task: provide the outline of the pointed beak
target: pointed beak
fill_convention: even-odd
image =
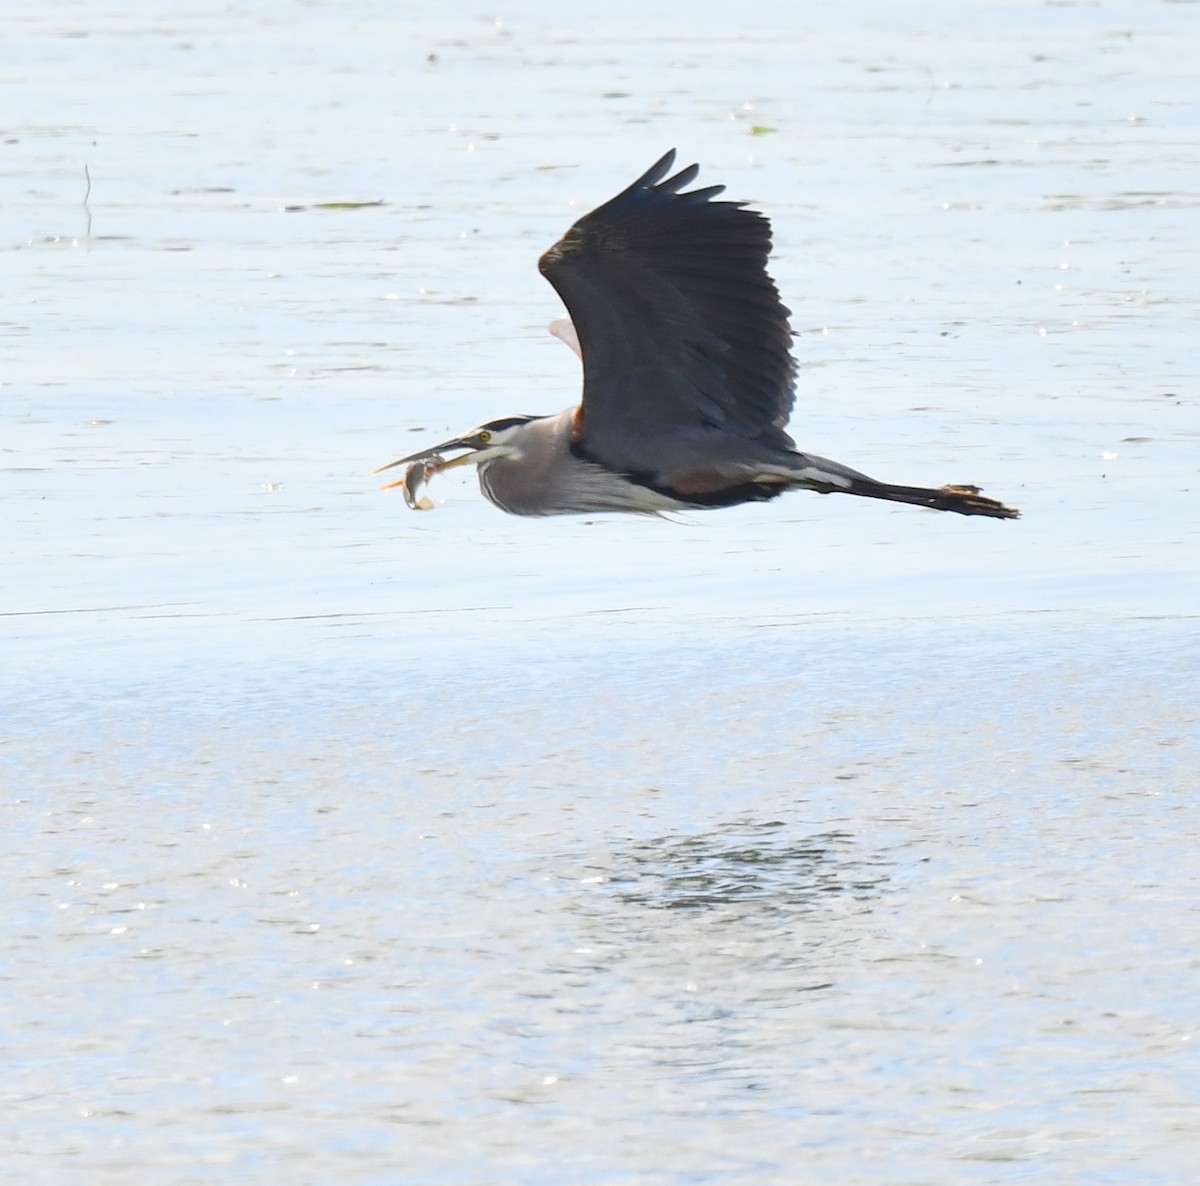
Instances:
[[[426,478],[466,463],[472,460],[475,453],[485,444],[475,435],[452,439],[435,446],[404,457],[381,466],[373,472],[380,473],[392,468],[424,462]],[[464,448],[468,451],[447,461],[444,457],[444,453]],[[405,484],[403,478],[383,486],[384,490]]]

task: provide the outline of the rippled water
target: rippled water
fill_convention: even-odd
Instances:
[[[414,11],[365,1],[152,12],[87,3],[9,15],[21,52],[4,118],[0,239],[10,300],[0,320],[5,567],[0,587],[0,761],[5,843],[0,1167],[17,1182],[673,1183],[1190,1182],[1200,1124],[1198,778],[1200,416],[1195,389],[1198,8],[1183,3],[759,6],[752,18],[713,6]],[[800,445],[898,482],[974,481],[1025,511],[1019,523],[990,523],[815,495],[670,522],[509,519],[485,504],[469,479],[437,482],[438,511],[414,516],[368,472],[401,452],[504,412],[557,410],[574,398],[576,361],[544,332],[558,305],[532,264],[571,220],[672,146],[774,218],[777,277],[801,335]]]

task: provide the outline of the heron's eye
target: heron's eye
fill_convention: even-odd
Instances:
[[[481,430],[478,434],[479,439],[483,442],[486,443],[490,441],[492,437],[492,433],[487,430]]]

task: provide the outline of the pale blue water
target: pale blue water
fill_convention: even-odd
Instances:
[[[0,496],[7,526],[0,603],[0,763],[5,843],[0,1167],[17,1182],[672,1183],[1190,1182],[1200,1122],[1195,1000],[1200,958],[1197,861],[1199,503],[1196,6],[1123,2],[1100,5],[766,6],[747,18],[716,6],[421,11],[363,3],[163,12],[87,4],[9,13],[10,97],[3,120]],[[775,274],[794,315],[802,380],[794,431],[802,446],[899,482],[975,481],[1025,514],[1001,524],[811,495],[674,522],[509,519],[485,504],[468,477],[436,480],[437,511],[419,516],[374,487],[373,466],[498,414],[565,407],[577,392],[578,364],[544,329],[559,308],[533,263],[575,215],[614,192],[671,145],[775,221]]]

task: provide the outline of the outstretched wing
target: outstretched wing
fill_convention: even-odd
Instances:
[[[725,189],[719,185],[681,193],[699,174],[696,164],[668,177],[676,155],[673,149],[627,189],[578,221],[539,259],[540,270],[562,297],[578,334],[585,368],[580,441],[588,453],[613,468],[630,471],[652,469],[667,436],[690,430],[717,429],[737,437],[790,443],[783,430],[793,404],[794,364],[790,355],[789,314],[765,268],[772,238],[767,218],[737,202],[713,200]]]

